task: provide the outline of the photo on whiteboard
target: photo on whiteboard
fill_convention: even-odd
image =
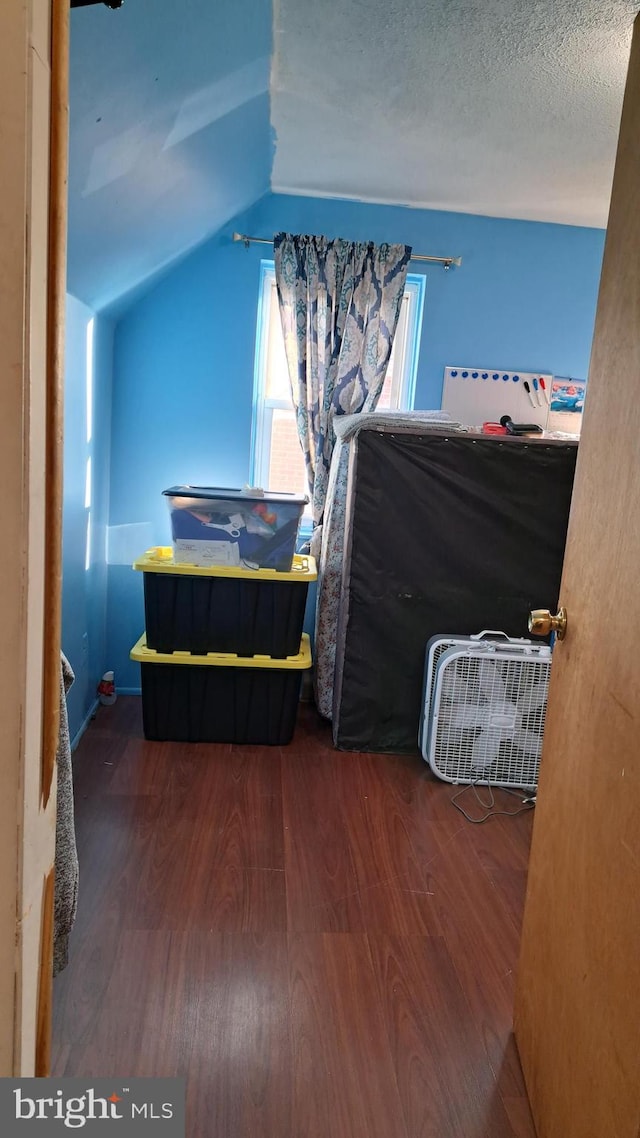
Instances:
[[[554,412],[574,413],[581,414],[584,408],[586,382],[567,378],[555,378],[552,387],[550,410]]]

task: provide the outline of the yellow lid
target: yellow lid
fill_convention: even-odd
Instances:
[[[175,562],[172,547],[153,547],[134,562],[133,567],[137,571],[163,573],[175,575],[204,576],[280,581],[307,583],[317,579],[316,559],[308,555],[294,554],[292,569],[286,573],[267,568],[253,570],[235,566],[202,566]]]
[[[146,633],[143,634],[130,653],[130,658],[138,662],[148,664],[160,663],[178,665],[234,667],[277,670],[303,670],[311,667],[312,661],[309,636],[303,633],[299,654],[281,659],[263,655],[256,655],[249,657],[243,657],[230,653],[211,653],[204,655],[197,655],[184,651],[178,651],[171,653],[161,653],[146,647]]]

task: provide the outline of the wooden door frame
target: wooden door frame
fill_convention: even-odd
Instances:
[[[60,685],[63,352],[66,270],[66,181],[69,0],[12,0],[0,6],[0,114],[5,164],[0,213],[0,334],[3,344],[0,366],[4,410],[0,420],[0,476],[3,488],[3,557],[0,567],[0,775],[4,792],[0,799],[0,1076],[49,1074],[51,1020],[56,802],[56,763]]]
[[[64,386],[65,307],[67,265],[67,211],[69,111],[69,0],[51,0],[51,64],[48,238],[46,380],[45,541],[41,781],[42,807],[47,809],[55,776],[60,722],[60,663],[61,641]],[[44,882],[40,960],[38,982],[35,1072],[37,1076],[49,1076],[51,1060],[54,911],[54,872],[53,867]]]
[[[67,261],[67,215],[69,104],[69,0],[52,0],[51,48],[50,170],[49,191],[49,253],[47,298],[46,447],[45,560],[44,660],[42,773],[41,782],[43,806],[47,805],[53,781],[58,743],[60,686],[59,678],[61,640],[62,551],[63,465],[64,381],[64,338]]]

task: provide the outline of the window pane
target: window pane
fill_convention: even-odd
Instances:
[[[391,399],[394,383],[394,364],[397,357],[396,347],[397,337],[395,338],[382,391],[377,404],[377,409],[391,409]]]
[[[272,263],[263,262],[261,320],[258,332],[260,338],[257,358],[262,362],[256,377],[256,409],[254,457],[252,476],[254,483],[275,491],[308,494],[304,462],[297,434],[273,267]],[[412,400],[408,379],[413,357],[409,341],[414,334],[416,283],[408,280],[389,365],[378,406],[382,409],[402,408]],[[318,348],[320,366],[324,347],[324,331],[326,323],[326,296],[321,292],[318,298],[317,318],[319,339]]]
[[[276,409],[272,413],[272,421],[268,490],[290,492],[308,495],[304,459],[298,437],[294,411]]]
[[[402,302],[391,354],[383,388],[377,405],[377,409],[400,409],[402,402],[403,372],[408,322],[409,306],[409,297],[405,291]]]
[[[289,379],[276,286],[274,281],[271,287],[269,314],[269,330],[267,355],[266,398],[271,399],[291,401],[291,389]]]

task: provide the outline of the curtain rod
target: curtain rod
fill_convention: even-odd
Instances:
[[[424,262],[439,263],[447,270],[453,265],[459,267],[462,262],[462,257],[444,257],[424,255],[412,254],[411,260]],[[272,240],[246,235],[234,232],[232,236],[233,242],[242,242],[247,249],[250,244],[263,244],[273,246]]]

